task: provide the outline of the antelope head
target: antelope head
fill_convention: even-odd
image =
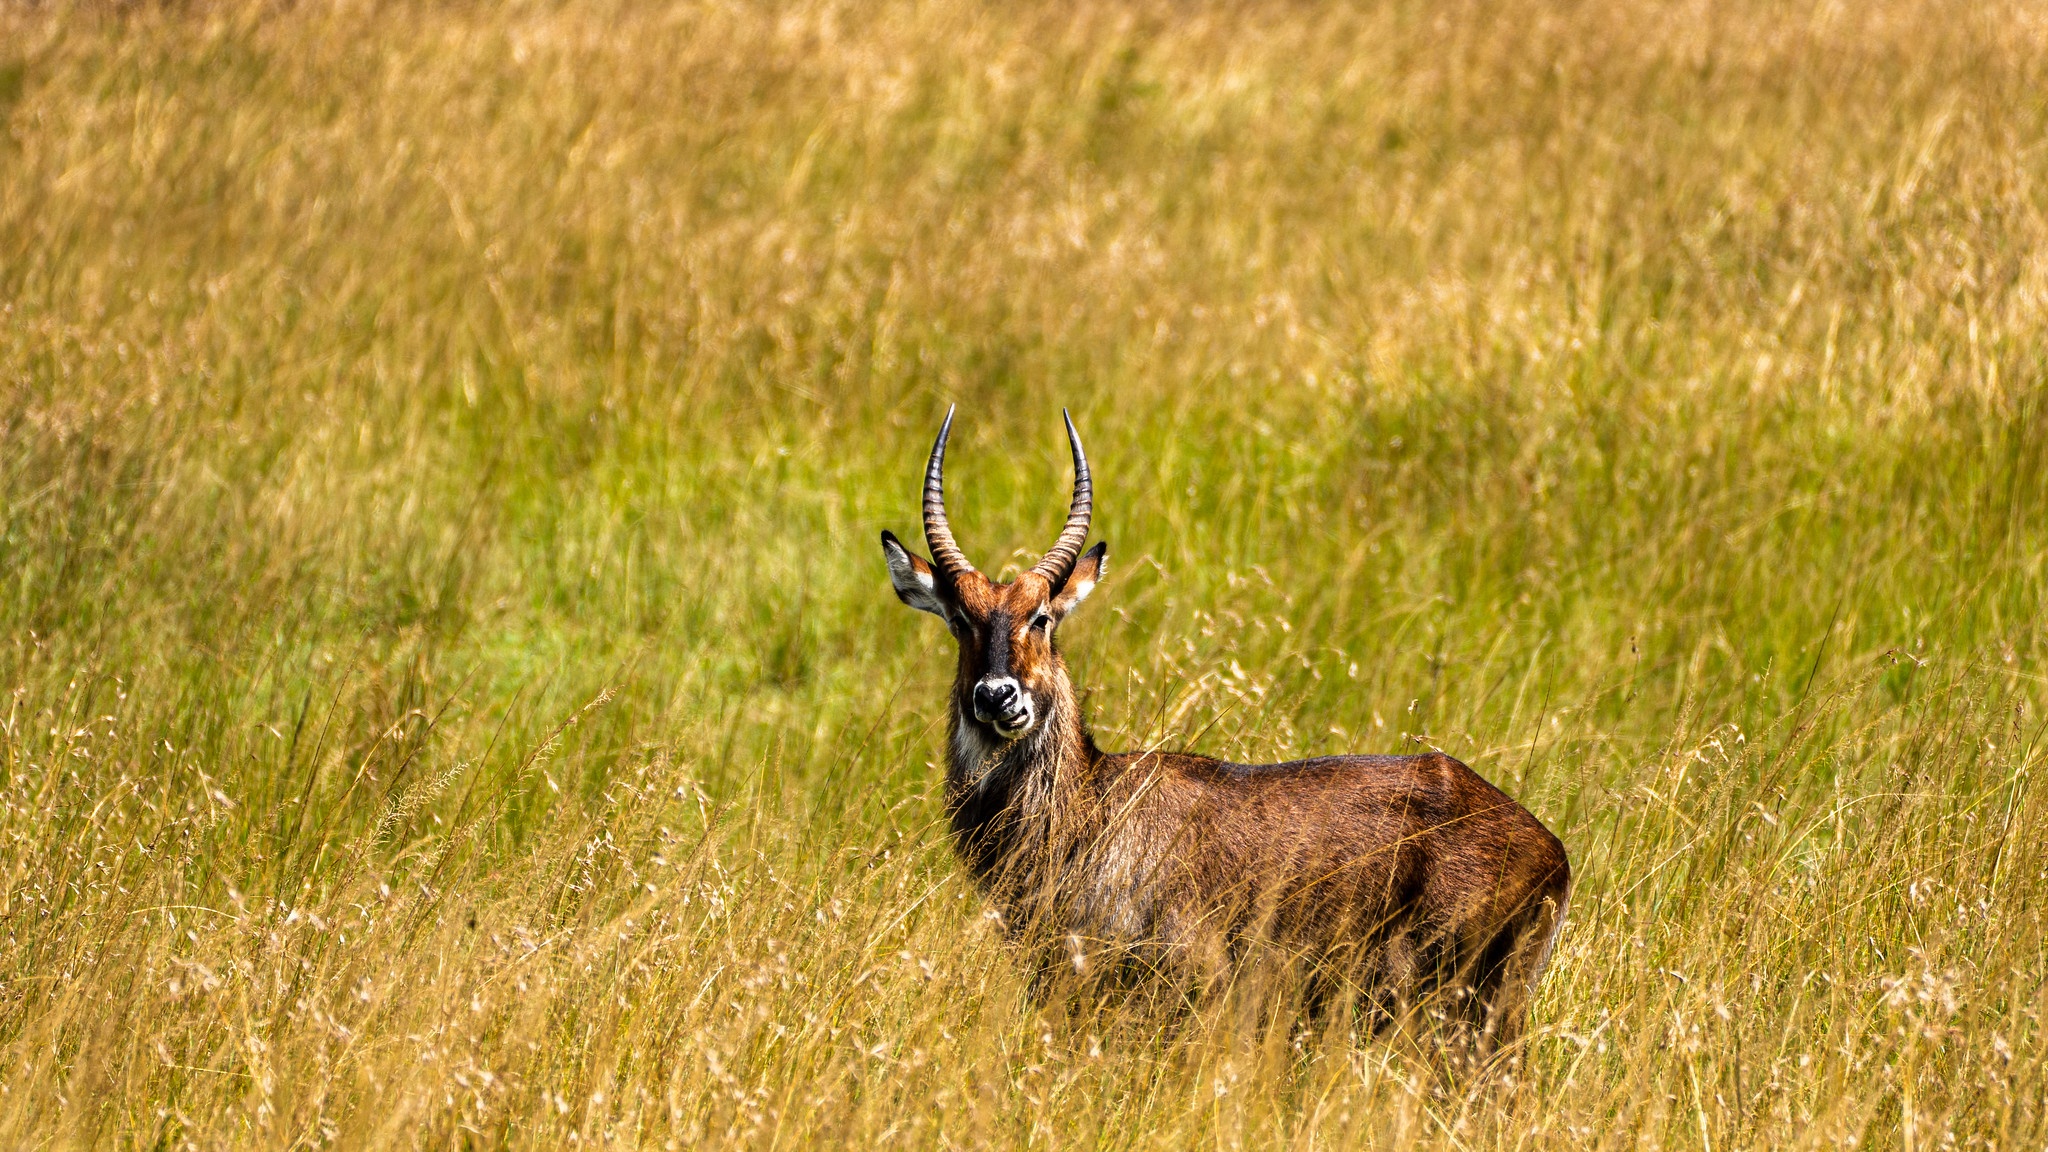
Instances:
[[[991,580],[972,566],[956,543],[948,524],[943,495],[943,465],[953,414],[950,409],[930,455],[923,488],[923,520],[931,561],[911,553],[892,532],[882,531],[881,540],[895,593],[904,603],[944,619],[959,645],[959,664],[954,704],[958,719],[997,741],[1017,741],[1048,720],[1059,700],[1072,698],[1064,666],[1054,646],[1054,634],[1065,617],[1090,593],[1104,572],[1107,545],[1100,542],[1083,554],[1092,510],[1092,483],[1082,445],[1070,417],[1065,416],[1075,475],[1068,519],[1053,547],[1030,569],[1004,585]]]

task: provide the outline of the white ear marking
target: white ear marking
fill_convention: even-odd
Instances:
[[[885,534],[882,542],[893,588],[901,601],[914,608],[947,618],[944,601],[937,589],[934,576],[930,570],[922,566],[892,537]]]
[[[1069,577],[1053,598],[1051,606],[1056,617],[1064,617],[1091,593],[1106,571],[1106,544],[1098,544],[1082,557]]]

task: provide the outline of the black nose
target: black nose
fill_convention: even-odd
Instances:
[[[1004,713],[1018,694],[1015,684],[1011,682],[977,683],[974,692],[974,700],[977,710],[990,715]]]

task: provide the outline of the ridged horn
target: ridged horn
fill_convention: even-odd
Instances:
[[[956,544],[948,523],[943,497],[943,462],[955,409],[950,405],[947,415],[933,447],[925,476],[922,507],[926,538],[936,568],[950,583],[975,569]]]
[[[1057,589],[1070,574],[1088,535],[1092,510],[1092,481],[1082,444],[1070,415],[1063,407],[1062,413],[1070,443],[1075,477],[1072,500],[1067,521],[1053,547],[1031,569],[1044,577]]]

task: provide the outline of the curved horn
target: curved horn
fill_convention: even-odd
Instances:
[[[1088,534],[1092,510],[1092,480],[1081,442],[1070,416],[1063,407],[1062,413],[1070,442],[1075,476],[1073,494],[1068,519],[1053,547],[1031,569],[1044,577],[1056,588],[1063,583],[1071,572]]]
[[[951,582],[974,569],[957,545],[950,530],[944,505],[942,472],[944,456],[955,409],[950,406],[947,415],[933,447],[925,477],[923,493],[923,514],[926,538],[936,567]]]

